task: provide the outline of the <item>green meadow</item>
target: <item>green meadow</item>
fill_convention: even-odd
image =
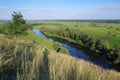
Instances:
[[[57,30],[59,30],[63,28],[63,29],[67,28],[71,30],[72,31],[74,31],[85,34],[92,37],[96,37],[97,39],[101,39],[105,40],[109,42],[111,47],[112,47],[116,44],[120,44],[120,24],[110,23],[100,23],[84,22],[47,22],[45,23],[41,23],[39,26],[39,24],[34,26],[34,28],[37,28],[38,29],[42,27],[48,28],[50,30],[54,30],[52,31]]]

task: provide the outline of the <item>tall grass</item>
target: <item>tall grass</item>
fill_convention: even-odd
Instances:
[[[116,71],[109,70],[105,70],[99,67],[94,65],[91,63],[86,62],[82,60],[77,59],[66,55],[60,54],[52,54],[48,55],[49,66],[50,70],[49,68],[50,72],[50,80],[119,80],[120,78],[120,73],[114,72]]]
[[[8,39],[2,38],[0,38],[0,76],[0,80],[119,80],[120,78],[120,73],[117,72],[112,70],[105,70],[100,67],[93,65],[92,63],[86,62],[82,60],[74,58],[64,54],[57,54],[56,52],[49,50],[47,50],[44,46],[40,45],[32,44],[18,43],[17,41],[13,41]]]

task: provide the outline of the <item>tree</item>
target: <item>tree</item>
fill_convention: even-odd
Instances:
[[[116,63],[120,63],[120,49],[116,48],[114,48],[114,49],[110,51],[109,57],[109,61],[113,63],[113,62]]]
[[[117,43],[114,47],[114,49],[111,54],[111,56],[114,60],[115,63],[120,63],[120,44],[117,45]]]
[[[87,46],[91,49],[89,50],[95,50],[96,38],[94,37],[88,37],[87,40],[87,44],[86,42]]]
[[[108,41],[102,40],[97,40],[96,43],[95,47],[98,51],[99,50],[100,53],[107,53],[108,49],[109,49],[109,45]]]
[[[14,32],[14,34],[20,34],[25,33],[25,32],[27,29],[26,21],[24,20],[23,16],[20,12],[16,13],[18,12],[13,12],[12,17],[13,17],[12,22],[13,25],[12,28]]]
[[[18,12],[13,12],[12,17],[13,17],[12,21],[14,26],[19,26],[27,23],[25,21],[23,18],[22,14],[20,12],[16,13]]]
[[[83,34],[80,36],[80,39],[85,46],[88,46],[86,45],[88,36]]]

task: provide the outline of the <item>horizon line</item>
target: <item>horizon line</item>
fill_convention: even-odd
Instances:
[[[59,20],[57,21],[62,20],[64,20],[62,21],[67,20],[120,20],[120,19],[29,19],[29,20],[25,19],[27,21],[31,21],[31,20],[36,21],[52,21],[57,20],[55,21]],[[0,21],[11,21],[11,19],[0,19]]]

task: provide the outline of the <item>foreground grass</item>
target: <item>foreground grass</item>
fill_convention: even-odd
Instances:
[[[0,36],[0,80],[119,80],[120,78],[120,73],[116,72],[112,70],[105,70],[99,67],[92,64],[93,63],[86,62],[82,60],[71,57],[67,55],[62,54],[58,54],[55,52],[49,49],[49,51],[45,46],[41,45],[38,45],[34,43],[30,44],[31,43],[26,44],[15,39],[16,40],[7,39],[2,36]]]

